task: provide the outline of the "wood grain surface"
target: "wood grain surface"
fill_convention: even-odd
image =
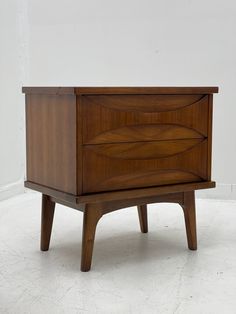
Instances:
[[[74,194],[77,194],[77,188],[76,167],[77,159],[76,148],[77,144],[76,123],[76,97],[69,95],[27,95],[26,104],[26,134],[27,156],[27,180],[62,191]]]
[[[132,98],[133,110],[130,109],[130,105],[126,103],[122,96],[108,95],[106,99],[105,105],[100,98],[101,96],[82,96],[81,103],[82,103],[83,125],[83,144],[107,143],[111,143],[120,141],[141,141],[150,139],[155,140],[183,138],[207,137],[208,133],[208,96],[197,95],[197,98],[192,95],[179,95],[182,100],[184,99],[184,105],[179,102],[178,106],[171,110],[169,106],[170,102],[169,97],[165,95],[165,101],[161,105],[162,110],[160,112],[160,106],[158,102],[151,103],[152,112],[144,109],[149,107],[149,96],[145,95],[145,101],[142,97],[142,111],[140,107],[135,105],[140,96],[136,95],[128,96]],[[117,109],[114,105],[120,98],[122,105]]]

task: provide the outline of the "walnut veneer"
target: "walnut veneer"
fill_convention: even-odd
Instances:
[[[211,181],[212,110],[213,102],[213,94],[218,92],[218,87],[23,87],[23,91],[26,95],[26,132],[27,154],[27,180],[24,185],[43,194],[42,205],[41,250],[48,250],[49,246],[55,203],[59,203],[82,211],[84,215],[81,266],[81,271],[88,271],[91,266],[92,255],[96,226],[102,215],[112,211],[130,206],[137,205],[141,231],[145,233],[148,229],[147,216],[147,204],[157,202],[174,202],[183,206],[189,248],[195,250],[197,246],[194,190],[215,187],[215,182]]]

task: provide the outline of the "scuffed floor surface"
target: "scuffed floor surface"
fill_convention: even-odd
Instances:
[[[197,200],[198,244],[198,251],[191,252],[187,248],[182,209],[176,204],[157,204],[149,205],[149,234],[143,234],[139,231],[138,216],[134,207],[108,214],[102,218],[98,224],[91,272],[85,273],[80,272],[80,258],[82,223],[82,213],[60,205],[56,207],[50,252],[39,252],[40,222],[40,193],[29,192],[0,203],[0,313],[33,313],[59,313],[124,314],[128,313],[137,314],[160,313],[197,314],[236,313],[236,202],[205,200]]]

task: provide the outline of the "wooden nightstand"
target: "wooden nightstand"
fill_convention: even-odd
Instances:
[[[189,249],[196,250],[197,246],[194,190],[214,187],[216,183],[211,181],[212,110],[213,94],[218,92],[218,87],[24,87],[23,91],[26,95],[26,132],[27,154],[27,180],[24,186],[42,192],[41,250],[48,250],[56,202],[82,211],[84,215],[81,266],[81,271],[89,271],[91,264],[96,226],[100,218],[105,214],[126,207],[137,205],[141,231],[148,232],[147,213],[147,204],[159,202],[172,202],[179,203],[184,211],[188,244]]]

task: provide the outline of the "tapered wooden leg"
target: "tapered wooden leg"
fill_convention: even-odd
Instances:
[[[81,264],[81,271],[85,272],[90,270],[91,266],[92,258],[94,243],[96,228],[97,224],[99,220],[102,216],[102,211],[93,207],[94,206],[86,205],[84,212],[83,221],[82,245]]]
[[[147,205],[138,205],[138,211],[140,226],[142,234],[143,233],[147,233],[148,231],[148,227],[147,210]]]
[[[42,197],[42,202],[41,221],[41,242],[40,247],[42,251],[46,251],[49,249],[51,233],[53,221],[55,206],[55,202],[51,201],[49,196],[43,194]]]
[[[197,241],[196,222],[195,203],[195,195],[194,191],[189,191],[191,192],[184,192],[184,203],[182,206],[184,211],[186,230],[188,244],[188,248],[191,250],[197,250]]]

